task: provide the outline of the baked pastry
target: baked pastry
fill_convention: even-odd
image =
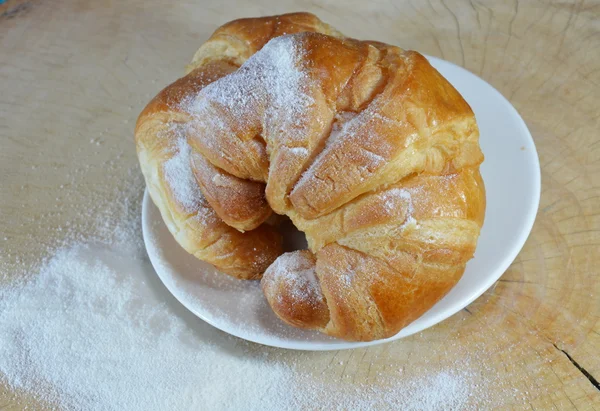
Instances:
[[[472,110],[462,97],[419,53],[380,43],[346,38],[311,14],[299,13],[287,15],[234,21],[219,28],[197,52],[185,76],[161,92],[141,114],[135,131],[138,154],[151,196],[178,242],[189,252],[240,278],[258,278],[266,268],[260,285],[273,311],[285,322],[349,340],[372,340],[390,337],[425,312],[457,283],[475,249],[485,211],[485,191],[478,167],[484,159],[478,144],[479,132]],[[305,234],[310,249],[281,254],[281,239],[268,221],[271,211],[286,216]]]

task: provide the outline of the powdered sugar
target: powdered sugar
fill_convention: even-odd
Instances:
[[[163,164],[165,178],[175,198],[183,207],[186,212],[192,213],[198,211],[200,202],[203,197],[193,174],[190,163],[190,157],[191,149],[184,135],[179,131],[176,139],[172,144],[173,156]]]
[[[305,71],[301,69],[302,53],[299,36],[282,36],[270,40],[261,50],[250,57],[240,69],[208,85],[196,96],[184,102],[182,109],[190,113],[211,130],[219,130],[228,135],[234,135],[233,128],[261,129],[269,144],[296,148],[305,143],[302,124],[315,100],[306,93],[310,86],[310,80]],[[219,152],[218,144],[208,136],[203,142]],[[221,109],[225,109],[231,115],[225,121]]]
[[[396,207],[397,207],[395,199],[398,198],[405,200],[407,204],[406,218],[402,224],[399,228],[399,230],[402,230],[408,225],[415,223],[416,221],[413,216],[414,210],[414,206],[411,194],[408,190],[401,188],[395,188],[388,190],[383,193],[384,205],[389,212],[394,212]]]
[[[290,152],[296,155],[301,156],[306,156],[308,155],[308,151],[306,148],[302,147],[293,147],[288,149],[289,151]]]
[[[234,392],[223,393],[227,386],[223,379],[227,374],[229,384],[243,386],[248,374],[271,376],[253,380],[253,388],[264,394],[273,389],[273,382],[289,379],[291,375],[283,364],[260,363],[250,357],[240,361],[232,360],[226,350],[232,343],[221,337],[219,346],[210,341],[217,333],[201,323],[191,329],[188,324],[199,322],[165,296],[165,291],[157,282],[148,263],[119,253],[114,249],[105,250],[77,245],[57,252],[32,280],[18,287],[0,288],[0,372],[12,388],[32,392],[45,401],[70,409],[119,409],[140,410],[176,408],[187,409],[203,406],[212,409],[219,407],[238,408],[245,404],[258,407],[258,398]]]
[[[215,174],[212,178],[212,183],[220,187],[232,187],[232,179],[229,177],[225,176],[221,174]]]
[[[284,283],[290,292],[294,302],[300,302],[315,306],[322,304],[324,300],[319,283],[315,275],[315,261],[307,256],[305,252],[292,252],[281,255],[270,267],[268,271],[273,274],[273,281],[277,283]]]

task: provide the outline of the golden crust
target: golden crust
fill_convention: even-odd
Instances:
[[[483,158],[478,142],[479,133],[473,112],[458,92],[418,53],[376,42],[363,42],[345,37],[307,12],[287,15],[234,21],[220,27],[195,55],[187,76],[165,89],[142,113],[136,129],[136,141],[148,187],[165,220],[177,220],[172,231],[182,246],[202,259],[216,264],[223,255],[235,260],[238,268],[219,267],[231,274],[241,269],[244,277],[256,277],[281,253],[280,239],[265,222],[271,211],[289,216],[298,229],[305,232],[310,249],[281,255],[266,271],[261,284],[269,304],[281,319],[297,327],[309,328],[349,340],[370,340],[389,337],[423,314],[457,283],[474,252],[485,211],[485,189],[478,170]],[[192,170],[201,192],[202,225],[190,226],[189,212],[170,190],[169,179],[156,172],[174,153],[164,142],[165,130],[172,134],[168,142],[183,138],[189,144]],[[203,237],[217,237],[227,230],[229,246],[204,252]],[[254,242],[255,253],[247,257],[246,241]],[[254,266],[246,272],[240,268],[245,261]]]
[[[135,138],[138,156],[147,187],[153,201],[159,209],[167,226],[179,244],[188,252],[201,260],[209,262],[225,273],[241,279],[256,279],[261,277],[263,272],[282,252],[280,235],[272,226],[264,225],[255,230],[243,233],[226,224],[200,192],[186,202],[182,202],[177,196],[175,183],[165,177],[165,169],[170,160],[181,154],[177,142],[185,139],[183,132],[185,123],[189,121],[189,114],[184,111],[180,105],[191,94],[196,92],[207,84],[231,72],[235,67],[228,64],[216,62],[203,67],[177,81],[157,95],[146,107],[139,117],[136,125]],[[191,163],[189,165],[190,176],[194,176]]]
[[[206,200],[226,224],[237,229],[242,232],[255,229],[268,219],[272,212],[265,198],[265,184],[263,183],[240,179],[214,166],[204,157],[194,151],[191,155],[191,167],[199,187]]]

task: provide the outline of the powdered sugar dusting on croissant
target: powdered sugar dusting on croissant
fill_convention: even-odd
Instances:
[[[297,37],[287,35],[272,39],[258,52],[248,59],[241,68],[206,87],[184,108],[201,121],[221,121],[221,116],[206,116],[219,108],[224,108],[239,119],[255,117],[257,107],[266,106],[267,110],[261,121],[266,129],[269,121],[274,121],[286,130],[299,125],[301,117],[305,116],[314,99],[305,93],[310,78],[300,69],[302,58],[301,48],[297,47]],[[227,126],[221,122],[217,125],[220,129]],[[298,135],[298,140],[303,136]]]
[[[408,205],[405,220],[400,227],[401,231],[406,225],[416,222],[413,216],[414,210],[414,206],[412,196],[410,192],[405,189],[401,188],[393,188],[393,189],[385,191],[383,195],[384,206],[390,213],[394,212],[395,207],[397,207],[397,203],[395,200],[399,198],[406,201]]]
[[[309,250],[282,254],[265,272],[265,280],[261,285],[271,305],[295,318],[291,323],[300,326],[305,326],[309,322],[311,327],[324,327],[329,320],[326,302],[315,272],[315,257]]]
[[[295,295],[294,296],[297,301],[305,301],[312,305],[316,305],[323,302],[323,297],[320,291],[320,287],[315,275],[314,259],[309,258],[308,253],[286,253],[281,256],[270,266],[269,270],[273,270],[274,274],[278,281],[285,281],[294,283],[293,287]]]
[[[172,157],[163,164],[164,173],[167,181],[172,189],[174,197],[184,208],[187,212],[192,213],[199,210],[203,196],[194,178],[190,165],[190,148],[185,137],[186,136],[180,135],[171,147],[174,153]]]

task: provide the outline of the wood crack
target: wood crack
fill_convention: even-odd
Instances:
[[[577,369],[578,371],[582,373],[589,382],[599,391],[600,391],[600,384],[597,379],[593,376],[584,368],[576,361],[570,356],[568,352],[564,350],[559,348],[556,344],[552,343],[552,344],[555,348],[563,353],[568,359]]]

